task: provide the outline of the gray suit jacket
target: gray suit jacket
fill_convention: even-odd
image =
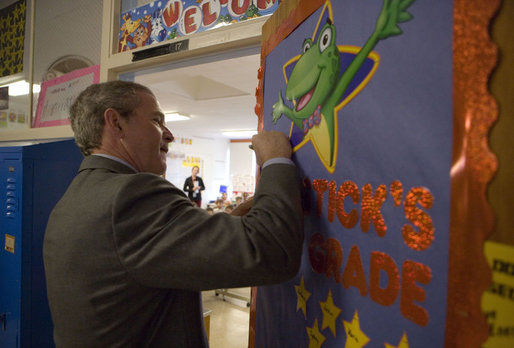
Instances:
[[[300,191],[296,168],[290,165],[274,164],[263,169],[251,211],[245,217],[236,217],[225,214],[210,215],[191,204],[182,191],[159,176],[147,173],[138,173],[118,162],[98,156],[88,156],[84,160],[76,177],[51,214],[46,231],[43,250],[49,302],[54,325],[54,337],[57,347],[203,347],[207,345],[203,325],[200,290],[270,284],[284,281],[296,275],[300,263],[303,237],[303,220],[300,203]]]

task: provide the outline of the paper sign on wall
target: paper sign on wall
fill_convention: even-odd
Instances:
[[[42,84],[37,106],[36,116],[34,122],[34,127],[38,127],[55,126],[69,124],[69,108],[77,96],[81,92],[90,85],[99,82],[99,65],[88,67],[87,68],[79,69],[61,76],[44,82]]]
[[[487,292],[483,294],[482,303],[482,308],[486,315],[490,328],[490,337],[483,347],[488,348],[514,347],[514,248],[513,246],[487,241],[484,248],[486,257],[491,267],[493,274],[493,280],[491,285]]]

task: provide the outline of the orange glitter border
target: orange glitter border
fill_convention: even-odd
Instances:
[[[454,0],[453,52],[453,116],[454,122],[451,179],[450,244],[445,347],[478,347],[487,340],[489,333],[487,322],[481,310],[481,298],[491,281],[491,272],[484,255],[483,244],[493,229],[494,217],[486,196],[487,186],[497,169],[497,162],[488,145],[488,135],[491,127],[498,116],[498,109],[495,99],[489,94],[488,87],[489,76],[497,62],[497,49],[491,40],[489,33],[489,24],[500,5],[500,0],[480,1]]]
[[[491,271],[484,256],[483,243],[493,230],[494,216],[487,200],[486,189],[497,168],[497,160],[488,147],[488,135],[491,127],[498,117],[498,106],[488,90],[488,80],[497,60],[498,52],[489,35],[489,25],[502,0],[474,1],[454,0],[453,49],[453,144],[451,173],[450,244],[445,341],[445,347],[479,347],[488,339],[489,327],[481,309],[481,298],[491,281]],[[256,92],[255,112],[258,117],[258,130],[263,130],[263,82],[266,56],[302,22],[327,0],[287,0],[282,2],[277,10],[264,25],[262,31],[261,64],[258,74],[259,82]],[[250,324],[249,347],[255,347],[256,288],[252,288],[252,296],[250,312]]]

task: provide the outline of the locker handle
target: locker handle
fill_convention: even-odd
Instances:
[[[1,329],[2,331],[6,331],[6,313],[2,313],[1,315],[0,313],[0,317]]]

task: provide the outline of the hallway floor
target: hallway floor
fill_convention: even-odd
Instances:
[[[214,290],[202,292],[202,299],[204,311],[211,310],[210,317],[210,329],[209,340],[210,348],[248,348],[249,321],[249,315],[250,311],[245,302],[225,295],[225,302],[222,295],[216,296]],[[244,296],[250,299],[250,288],[241,288],[237,289],[230,289],[229,292]]]

